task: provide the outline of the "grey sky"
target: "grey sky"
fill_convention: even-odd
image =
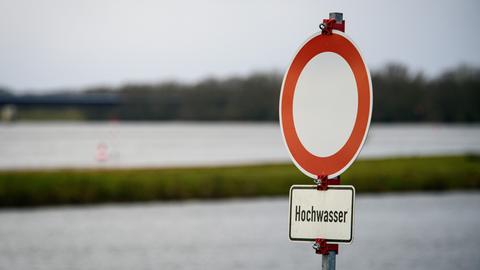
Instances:
[[[19,91],[32,90],[38,91],[66,87],[77,88],[95,85],[117,85],[128,82],[156,82],[173,79],[183,81],[194,81],[210,76],[244,75],[255,71],[276,70],[283,72],[300,44],[318,30],[318,24],[332,11],[342,11],[347,22],[346,32],[357,44],[363,53],[370,68],[374,70],[391,61],[404,63],[415,71],[422,70],[429,75],[434,75],[445,69],[463,63],[480,66],[480,36],[478,30],[480,23],[480,5],[478,0],[453,1],[425,1],[413,0],[391,1],[353,1],[213,0],[181,1],[141,0],[0,0],[0,85]]]

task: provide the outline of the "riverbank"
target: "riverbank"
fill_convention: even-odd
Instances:
[[[197,168],[126,169],[84,170],[7,171],[0,171],[0,207],[15,207],[70,204],[83,204],[167,200],[204,199],[268,196],[287,196],[289,188],[292,184],[312,184],[312,181],[301,173],[292,164],[277,164],[275,165],[240,166]],[[342,184],[350,184],[355,186],[357,193],[372,192],[438,191],[453,190],[467,190],[480,189],[480,156],[446,156],[441,157],[402,158],[375,160],[358,160],[342,177]]]

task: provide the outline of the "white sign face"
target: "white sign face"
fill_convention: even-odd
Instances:
[[[341,185],[330,185],[327,190],[317,190],[317,186],[313,185],[295,185],[290,188],[289,207],[289,238],[293,241],[314,241],[317,239],[324,239],[330,243],[351,243],[353,236],[354,204],[355,190],[353,186]]]
[[[357,86],[353,72],[346,60],[338,54],[330,52],[324,52],[315,56],[307,63],[299,77],[297,83],[293,97],[293,117],[297,134],[301,142],[308,151],[318,157],[327,157],[334,154],[347,142],[355,124],[358,100]]]

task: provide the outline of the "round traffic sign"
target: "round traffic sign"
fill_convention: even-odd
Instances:
[[[316,34],[304,43],[294,57],[284,77],[280,101],[280,124],[285,144],[294,163],[303,173],[312,178],[325,177],[332,178],[341,174],[349,167],[358,155],[365,140],[369,128],[372,110],[372,86],[369,72],[359,51],[353,42],[342,32],[334,30],[331,35]]]

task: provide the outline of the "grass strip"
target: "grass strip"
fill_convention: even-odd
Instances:
[[[301,173],[291,164],[238,166],[203,168],[120,169],[105,169],[17,171],[0,171],[0,207],[14,207],[71,204],[87,204],[111,202],[124,202],[166,200],[204,199],[268,196],[287,196],[290,186],[294,184],[312,184],[312,181]],[[342,175],[342,184],[354,185],[358,193],[372,192],[435,191],[480,189],[480,156],[446,156],[442,157],[402,158],[374,160],[360,160],[355,162],[349,170]]]

